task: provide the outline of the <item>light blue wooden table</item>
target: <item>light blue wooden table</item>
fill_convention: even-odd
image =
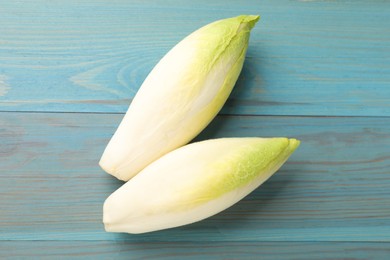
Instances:
[[[321,1],[266,0],[262,1],[205,1],[74,0],[38,1],[17,0],[0,2],[0,259],[185,259],[390,259],[390,2],[385,0]],[[211,21],[241,14],[260,14],[262,18],[253,31],[243,71],[230,98],[218,117],[197,139],[232,136],[284,136],[300,138],[302,145],[277,174],[241,202],[210,219],[180,228],[140,235],[105,233],[102,223],[102,204],[106,197],[123,183],[102,172],[97,163],[105,146],[115,130],[136,91],[156,62],[175,44],[192,31]]]

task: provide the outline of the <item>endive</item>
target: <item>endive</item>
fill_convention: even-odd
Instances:
[[[240,200],[268,179],[273,173],[277,171],[299,145],[299,141],[295,139],[279,138],[220,138],[189,144],[171,152],[157,160],[148,166],[132,179],[108,197],[104,204],[103,210],[104,214],[103,219],[106,231],[113,232],[142,233],[175,227],[195,222],[213,215],[227,208]]]
[[[203,130],[216,115],[227,99],[241,71],[244,61],[249,39],[250,31],[258,20],[260,16],[243,15],[237,17],[221,20],[207,25],[192,33],[180,42],[164,56],[147,77],[134,98],[117,130],[108,144],[100,161],[100,165],[105,171],[122,180],[127,181],[149,164],[163,155],[187,143]]]

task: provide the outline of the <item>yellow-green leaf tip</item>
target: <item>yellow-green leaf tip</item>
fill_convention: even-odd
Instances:
[[[260,17],[259,15],[243,15],[236,17],[241,20],[241,23],[243,23],[247,24],[247,28],[250,30],[254,27],[257,22],[259,21]]]

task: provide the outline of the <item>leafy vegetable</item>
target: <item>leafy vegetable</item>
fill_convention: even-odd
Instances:
[[[203,27],[189,35],[166,54],[146,78],[132,102],[126,114],[106,148],[100,161],[100,165],[105,171],[122,180],[127,181],[152,162],[167,153],[187,143],[203,130],[216,115],[227,99],[241,71],[244,61],[249,39],[250,32],[260,16],[243,15],[236,17],[217,21]]]
[[[299,145],[299,141],[295,139],[279,138],[222,138],[193,143],[179,148],[167,154],[149,165],[136,176],[116,191],[105,201],[103,222],[107,231],[114,232],[142,233],[175,227],[199,221],[215,214],[229,207],[240,200],[254,190],[279,169]]]

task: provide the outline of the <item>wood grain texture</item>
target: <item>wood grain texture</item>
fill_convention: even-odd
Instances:
[[[260,259],[264,260],[287,259],[311,260],[316,259],[320,260],[339,259],[368,260],[387,260],[390,253],[390,244],[388,243],[315,242],[264,242],[260,243],[236,242],[223,243],[219,242],[207,243],[185,243],[181,242],[169,243],[140,243],[113,241],[108,242],[94,241],[36,241],[32,242],[20,241],[13,241],[0,244],[0,256],[22,259],[95,259],[164,259],[168,260],[173,259],[241,259]]]
[[[0,149],[0,173],[2,180],[0,184],[0,240],[126,240],[135,242],[204,241],[250,241],[254,242],[271,241],[335,241],[390,242],[390,173],[390,118],[379,118],[361,117],[345,118],[231,116],[219,116],[197,139],[236,136],[287,136],[296,137],[302,141],[302,145],[278,173],[244,200],[227,210],[207,220],[184,227],[141,235],[134,235],[106,233],[101,223],[103,202],[107,196],[123,183],[102,172],[97,163],[104,147],[123,115],[119,114],[40,113],[2,113],[1,114],[0,140],[3,144]]]
[[[222,112],[231,115],[301,115],[386,116],[390,115],[390,18],[390,1],[292,1],[288,0],[272,1],[212,1],[203,0],[195,2],[173,0],[168,2],[127,0],[37,1],[18,0],[1,3],[0,11],[0,111],[124,112],[143,80],[156,63],[168,50],[189,33],[202,26],[215,20],[245,13],[258,13],[262,15],[261,21],[253,31],[243,72],[231,97]]]
[[[390,2],[382,0],[330,1],[282,0],[210,1],[70,0],[2,1],[0,10],[0,259],[260,259],[390,259],[390,250]],[[123,184],[101,171],[97,163],[105,146],[115,130],[134,95],[151,69],[168,50],[189,33],[210,22],[241,14],[261,14],[261,20],[253,30],[244,68],[232,94],[218,117],[196,140],[221,137],[248,136],[284,136],[299,138],[303,143],[286,164],[268,181],[238,204],[209,219],[180,228],[140,235],[105,233],[102,222],[102,205],[106,197]]]

